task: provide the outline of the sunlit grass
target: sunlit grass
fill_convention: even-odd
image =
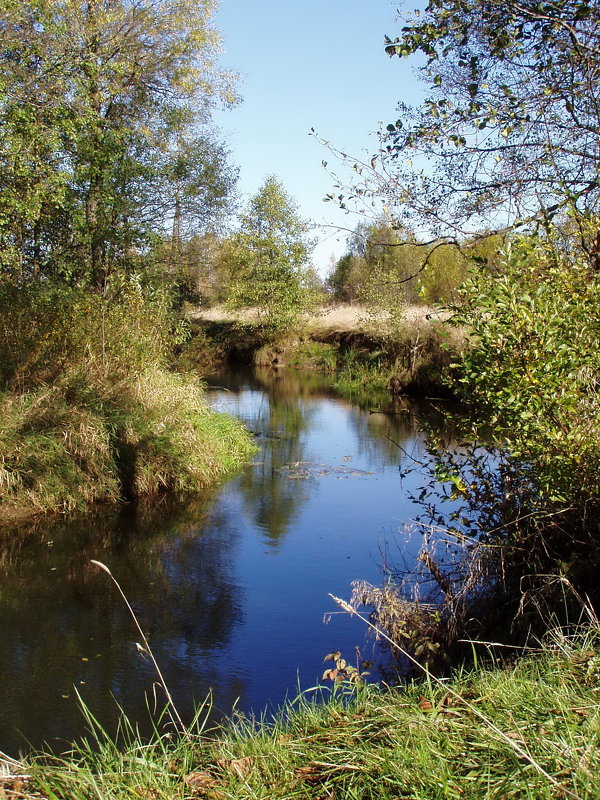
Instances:
[[[324,689],[325,702],[312,701],[310,695],[302,696],[270,723],[238,718],[209,735],[204,728],[206,709],[200,711],[185,737],[162,731],[159,723],[149,744],[141,741],[133,724],[123,719],[116,741],[99,727],[88,709],[88,726],[95,734],[63,757],[37,756],[26,766],[32,776],[25,795],[32,798],[36,791],[49,798],[180,798],[196,796],[218,798],[384,798],[497,800],[501,798],[600,798],[600,750],[597,745],[600,734],[600,654],[596,632],[582,632],[573,638],[556,635],[536,653],[516,663],[457,672],[449,682],[426,681],[391,690],[370,686],[351,695],[349,686],[341,685],[333,692]]]
[[[209,408],[199,386],[190,379],[157,368],[113,385],[91,386],[81,391],[62,385],[21,394],[6,394],[0,404],[3,422],[0,434],[0,491],[7,506],[29,507],[41,511],[69,511],[97,501],[110,501],[167,490],[188,491],[204,487],[239,467],[254,451],[250,437],[238,422]]]
[[[4,286],[0,292],[0,498],[4,518],[35,512],[64,512],[83,508],[94,502],[115,501],[166,490],[187,491],[201,489],[239,467],[254,450],[250,436],[238,422],[213,412],[205,402],[203,389],[196,377],[174,374],[168,367],[175,344],[183,339],[184,331],[170,309],[169,298],[143,291],[135,282],[115,286],[113,298],[82,289],[41,284],[20,291]]]

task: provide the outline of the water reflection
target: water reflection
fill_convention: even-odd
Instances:
[[[416,513],[410,498],[422,479],[415,472],[403,478],[405,458],[415,463],[427,457],[420,413],[411,405],[384,406],[374,398],[361,409],[335,397],[325,375],[261,370],[221,375],[212,380],[211,403],[240,417],[255,434],[261,451],[252,464],[222,488],[195,498],[162,497],[158,502],[125,505],[59,521],[45,519],[0,533],[0,750],[16,752],[24,737],[37,747],[44,741],[59,750],[62,742],[80,735],[84,727],[75,697],[78,691],[104,725],[115,726],[117,701],[147,731],[146,696],[152,696],[154,676],[150,665],[137,654],[135,627],[108,577],[89,563],[92,558],[108,563],[140,618],[181,714],[190,719],[194,703],[212,692],[216,711],[229,713],[239,697],[239,708],[258,711],[279,703],[300,684],[309,687],[321,676],[323,655],[339,648],[350,656],[356,645],[364,646],[365,632],[359,623],[342,616],[323,626],[323,613],[334,611],[327,593],[348,596],[352,579],[380,580],[380,551]],[[414,563],[421,541],[417,534],[403,539],[403,558]]]
[[[213,688],[216,706],[229,709],[236,697],[244,694],[244,675],[235,674],[222,681],[213,655],[227,646],[234,626],[243,622],[243,594],[232,578],[237,540],[235,525],[224,510],[210,515],[210,524],[206,524],[214,497],[180,499],[165,497],[156,505],[127,506],[45,524],[40,536],[12,534],[12,558],[2,569],[2,594],[0,600],[0,691],[4,700],[0,708],[1,748],[14,747],[18,737],[4,732],[14,728],[38,745],[44,739],[52,744],[69,731],[81,730],[81,716],[74,700],[78,691],[102,721],[110,726],[116,720],[116,701],[137,720],[147,719],[145,694],[151,689],[154,677],[150,666],[137,655],[133,624],[106,575],[89,563],[92,557],[110,565],[146,630],[176,698],[189,712],[191,695],[200,700]]]
[[[283,535],[290,529],[307,494],[293,482],[283,478],[280,470],[282,466],[306,461],[305,436],[315,409],[305,405],[299,397],[290,397],[290,387],[280,378],[271,384],[271,393],[268,402],[261,403],[258,413],[252,420],[252,429],[260,440],[261,448],[261,458],[245,471],[240,481],[240,486],[244,496],[246,508],[265,535],[265,540],[275,547]]]

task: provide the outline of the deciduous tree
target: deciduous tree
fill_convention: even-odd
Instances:
[[[393,214],[431,238],[442,237],[459,241],[480,230],[522,228],[537,222],[547,226],[569,219],[577,235],[571,242],[582,247],[594,269],[600,267],[598,206],[600,192],[600,6],[593,0],[430,0],[422,14],[406,15],[398,38],[387,38],[386,50],[390,56],[424,55],[425,63],[418,71],[429,87],[427,99],[417,109],[399,105],[399,118],[382,133],[381,147],[371,163],[356,164],[360,177],[351,191],[355,199],[376,198]]]
[[[229,304],[237,308],[252,307],[258,310],[261,322],[267,328],[275,329],[287,327],[296,319],[302,308],[305,297],[303,278],[311,247],[307,234],[309,226],[299,217],[295,204],[282,185],[274,176],[269,176],[251,200],[246,211],[241,218],[241,226],[236,238],[238,257],[230,289]]]
[[[3,163],[4,208],[0,222],[0,234],[5,250],[26,261],[31,272],[42,262],[47,270],[75,269],[75,276],[101,288],[114,266],[125,263],[132,248],[143,248],[149,229],[165,222],[148,216],[150,192],[160,178],[183,197],[175,163],[168,168],[160,154],[176,153],[175,162],[194,160],[195,179],[199,178],[198,157],[204,145],[209,172],[218,150],[207,151],[208,138],[195,133],[181,137],[181,130],[169,122],[177,112],[197,124],[207,120],[210,103],[217,95],[231,101],[230,81],[214,67],[218,38],[212,24],[214,0],[25,0],[0,0],[0,27],[3,37],[0,53],[0,152]],[[51,220],[59,210],[62,215],[59,226]],[[195,197],[201,196],[196,179]]]

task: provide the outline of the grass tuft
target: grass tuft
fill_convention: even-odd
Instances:
[[[166,490],[189,491],[203,488],[241,466],[254,450],[251,438],[239,423],[208,408],[198,378],[169,371],[168,356],[183,334],[169,308],[168,298],[143,290],[135,282],[115,285],[112,295],[103,296],[81,289],[39,285],[18,291],[13,287],[0,287],[0,418],[0,506],[5,517],[13,517],[30,512],[68,512],[98,501],[115,501]]]

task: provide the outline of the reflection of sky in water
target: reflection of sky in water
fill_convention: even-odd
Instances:
[[[74,684],[103,722],[115,717],[111,692],[137,720],[146,719],[144,694],[153,682],[151,667],[135,653],[135,631],[107,577],[88,565],[91,557],[110,564],[138,614],[181,712],[189,718],[192,698],[201,701],[211,688],[216,708],[228,713],[237,697],[241,709],[259,712],[296,693],[297,686],[310,687],[321,677],[323,655],[338,648],[352,660],[356,644],[371,654],[362,624],[339,613],[324,626],[323,615],[337,610],[327,593],[348,597],[352,579],[380,580],[381,551],[388,547],[392,558],[414,562],[421,539],[397,533],[417,512],[408,497],[424,480],[415,472],[403,478],[399,466],[407,461],[397,444],[419,461],[426,457],[416,412],[406,405],[392,414],[371,413],[333,397],[322,377],[314,385],[259,371],[256,377],[219,378],[220,389],[209,392],[210,403],[245,420],[261,448],[253,463],[212,497],[176,501],[172,496],[143,506],[108,509],[67,523],[47,522],[21,541],[4,571],[0,607],[0,689],[4,701],[0,710],[0,750],[16,749],[15,727],[34,743],[75,736],[84,729],[74,699]]]

